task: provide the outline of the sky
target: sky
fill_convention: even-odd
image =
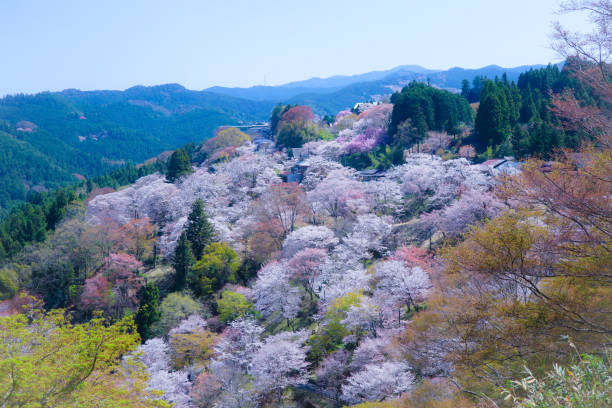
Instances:
[[[559,19],[572,27],[579,27],[585,23],[581,19],[555,16],[559,0],[350,0],[283,0],[0,0],[0,95],[69,89],[125,89],[135,85],[154,85],[166,83],[179,83],[190,89],[200,90],[214,85],[240,87],[266,84],[275,85],[308,78],[355,74],[391,68],[402,64],[415,64],[434,69],[447,69],[453,67],[476,68],[491,64],[507,67],[555,62],[560,59],[549,47],[552,22]]]

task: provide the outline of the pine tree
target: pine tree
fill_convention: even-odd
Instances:
[[[468,80],[466,79],[465,78],[462,82],[462,86],[461,95],[467,99],[469,100],[470,88],[470,84]]]
[[[151,337],[151,328],[154,323],[158,321],[160,317],[159,304],[159,291],[156,285],[152,283],[148,283],[141,288],[139,294],[140,304],[135,317],[137,328],[143,342]]]
[[[490,91],[488,86],[483,92],[482,98],[475,121],[475,127],[478,133],[478,138],[482,147],[490,145],[498,145],[504,141],[509,126],[503,106],[504,105],[500,99],[503,93],[496,92],[495,85],[491,84]]]
[[[204,203],[201,199],[197,199],[193,204],[191,213],[189,214],[187,222],[186,235],[191,244],[193,254],[198,261],[201,258],[205,247],[214,241],[214,230],[207,217],[204,211]]]
[[[168,163],[168,168],[166,178],[169,182],[174,182],[182,176],[188,174],[192,172],[189,156],[186,151],[182,149],[177,149],[171,156]]]
[[[180,237],[177,243],[172,261],[175,272],[174,289],[178,291],[184,289],[189,274],[192,266],[195,262],[190,241],[188,240],[186,232],[183,232]]]

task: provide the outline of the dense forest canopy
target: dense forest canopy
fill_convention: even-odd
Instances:
[[[44,191],[73,183],[81,178],[92,178],[129,163],[140,163],[165,151],[179,147],[189,142],[199,142],[214,135],[217,126],[264,120],[273,105],[267,102],[253,102],[212,94],[190,91],[179,86],[166,85],[157,87],[136,87],[123,91],[83,91],[69,90],[57,93],[44,93],[33,95],[12,95],[0,99],[0,139],[2,143],[0,170],[0,215],[16,204],[25,201],[30,191]]]

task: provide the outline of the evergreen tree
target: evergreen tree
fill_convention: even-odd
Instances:
[[[193,253],[197,261],[202,257],[203,249],[214,240],[214,230],[207,217],[204,211],[204,202],[200,199],[198,199],[193,203],[191,212],[188,217],[187,223],[186,234],[187,239],[190,241]]]
[[[470,88],[470,82],[466,79],[465,78],[462,82],[462,86],[461,95],[467,99],[469,100]]]
[[[143,342],[152,337],[151,326],[160,319],[159,303],[159,289],[154,283],[148,283],[140,289],[139,294],[140,305],[135,316],[135,322],[139,333]]]
[[[507,111],[504,110],[503,98],[503,94],[496,92],[493,84],[490,91],[484,90],[482,98],[475,121],[475,126],[478,136],[478,141],[481,147],[492,145],[498,145],[504,141],[508,129]]]
[[[188,240],[186,232],[183,232],[180,237],[177,243],[173,257],[173,267],[175,271],[174,288],[177,291],[184,289],[189,274],[192,266],[195,262],[190,241]]]
[[[167,173],[166,177],[169,182],[174,182],[182,176],[191,173],[192,170],[189,156],[184,149],[177,149],[171,156],[169,160],[168,165]]]

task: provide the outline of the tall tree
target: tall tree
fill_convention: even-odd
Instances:
[[[184,289],[189,274],[192,266],[195,261],[192,251],[192,247],[190,241],[188,240],[186,232],[183,232],[180,237],[177,243],[173,257],[173,267],[175,271],[174,288],[178,291]]]
[[[140,305],[135,317],[135,321],[137,328],[142,340],[144,341],[152,337],[152,333],[151,328],[154,323],[158,321],[160,317],[159,304],[159,290],[155,284],[151,283],[148,283],[141,288],[139,293]]]
[[[475,121],[475,126],[481,146],[494,146],[499,144],[504,141],[506,135],[509,130],[503,103],[500,93],[497,91],[497,87],[491,82],[491,86],[485,88]]]
[[[208,219],[204,209],[204,203],[201,199],[197,199],[192,205],[192,209],[187,221],[186,236],[191,244],[193,254],[198,261],[201,258],[205,247],[214,241],[214,229]]]
[[[171,156],[168,163],[168,167],[167,171],[166,178],[169,182],[174,182],[182,176],[183,176],[192,172],[189,156],[186,151],[182,149],[177,149]]]

